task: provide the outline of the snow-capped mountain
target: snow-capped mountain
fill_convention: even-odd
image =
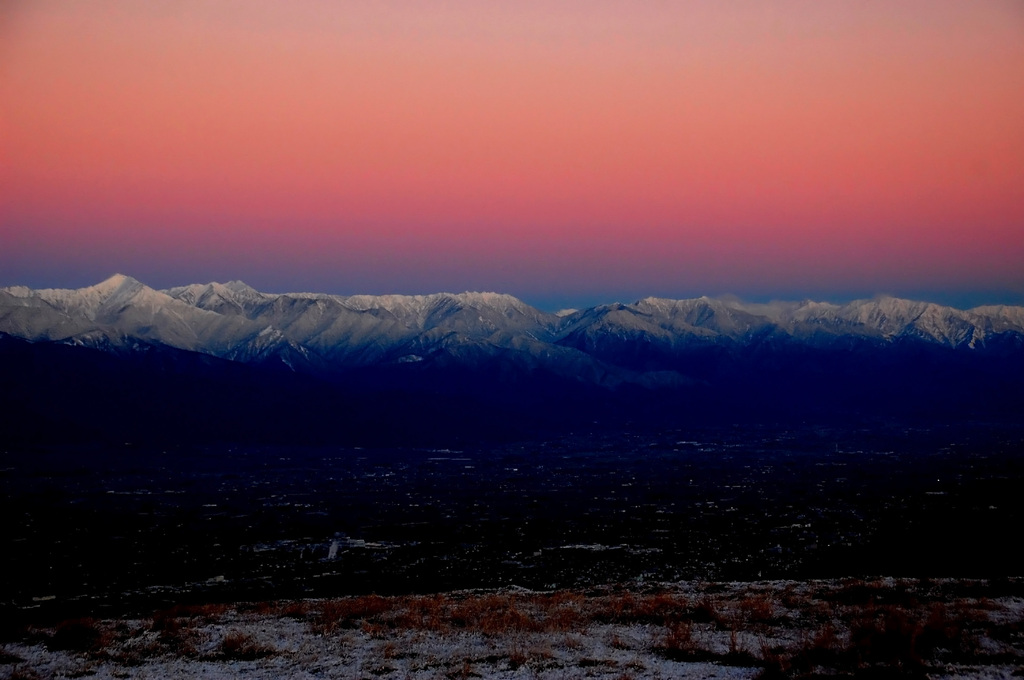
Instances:
[[[490,293],[384,295],[268,294],[240,282],[195,284],[158,291],[120,273],[91,287],[74,290],[13,288],[0,289],[0,333],[31,341],[126,349],[142,345],[159,345],[247,363],[280,362],[300,372],[339,372],[359,367],[430,363],[472,367],[493,358],[524,368],[539,368],[596,382],[642,381],[635,358],[643,356],[649,370],[662,370],[658,360],[713,346],[733,350],[771,345],[825,347],[853,342],[881,347],[911,340],[946,348],[981,351],[990,345],[1020,347],[1024,332],[1024,308],[1000,306],[961,310],[930,303],[883,297],[840,305],[811,301],[756,304],[706,298],[680,300],[646,298],[630,304],[608,304],[560,315],[542,312],[509,295]]]
[[[496,293],[355,296],[262,293],[241,282],[196,284],[157,291],[127,276],[119,275],[79,290],[0,288],[0,437],[45,438],[56,432],[117,433],[114,437],[195,436],[332,440],[346,432],[380,433],[521,429],[532,423],[558,424],[648,420],[671,424],[687,418],[793,417],[901,414],[934,419],[962,414],[1020,422],[1024,415],[1024,307],[989,306],[966,310],[889,297],[838,304],[808,301],[755,304],[729,299],[645,299],[549,314],[510,296]]]

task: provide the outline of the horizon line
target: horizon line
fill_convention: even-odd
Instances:
[[[769,306],[774,304],[819,303],[841,306],[856,302],[886,299],[932,304],[964,311],[990,306],[1024,307],[1024,296],[1008,291],[992,296],[1016,298],[1019,302],[990,301],[971,304],[958,304],[945,301],[951,298],[977,298],[982,293],[973,292],[923,293],[919,296],[880,290],[870,294],[850,293],[821,298],[806,294],[788,297],[777,295],[744,295],[728,292],[708,294],[675,296],[662,294],[635,295],[597,302],[588,301],[600,299],[598,294],[567,296],[563,294],[547,298],[547,304],[530,301],[544,296],[522,295],[496,290],[468,289],[457,292],[453,290],[437,290],[426,293],[393,292],[389,293],[339,293],[311,290],[292,290],[277,292],[252,285],[241,279],[231,278],[224,281],[213,280],[205,282],[196,281],[166,286],[153,286],[130,274],[116,272],[92,284],[75,287],[46,286],[40,287],[17,283],[0,287],[6,289],[23,287],[33,291],[50,290],[81,290],[98,286],[118,278],[128,279],[153,290],[162,292],[189,286],[199,286],[241,284],[264,295],[320,295],[346,298],[358,296],[382,297],[387,296],[410,297],[426,297],[434,295],[448,295],[455,296],[469,294],[509,296],[540,311],[557,314],[615,304],[630,305],[649,299],[680,301],[704,299],[748,305]],[[574,304],[550,304],[556,299],[569,300],[573,297],[580,301]]]

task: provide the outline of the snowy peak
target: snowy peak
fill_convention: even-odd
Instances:
[[[730,305],[723,301],[704,297],[687,300],[672,300],[657,298],[646,298],[633,305],[636,309],[666,319],[669,323],[668,327],[680,330],[702,329],[716,333],[730,336],[741,335],[756,327],[770,323],[770,319],[761,316],[753,315],[740,308]]]
[[[983,306],[972,308],[969,312],[983,319],[986,325],[985,330],[993,332],[1002,332],[1024,327],[1024,307],[1018,307],[1001,305]]]
[[[355,295],[344,298],[345,304],[355,310],[382,309],[397,313],[419,313],[426,310],[456,306],[479,308],[486,307],[504,310],[513,309],[522,312],[540,312],[511,295],[487,292],[465,292],[460,294],[440,293],[425,295],[400,295],[396,294],[380,295]]]
[[[101,295],[107,295],[112,294],[124,288],[136,288],[142,286],[139,281],[129,276],[118,273],[111,276],[107,279],[86,289],[94,291]]]
[[[371,313],[382,319],[390,319],[409,329],[427,330],[444,327],[460,332],[486,336],[504,330],[542,329],[547,330],[555,324],[557,317],[541,312],[511,295],[492,293],[467,292],[458,294],[444,293],[411,296],[403,295],[355,295],[343,299],[343,304],[353,311]]]
[[[45,289],[37,291],[39,297],[56,308],[69,313],[83,313],[89,318],[94,318],[105,309],[118,308],[130,303],[136,297],[147,292],[154,293],[151,289],[132,277],[121,274],[116,274],[101,282],[83,289]]]
[[[837,312],[837,317],[847,322],[875,331],[887,340],[903,337],[917,337],[953,347],[968,344],[973,347],[976,342],[985,338],[987,321],[978,314],[936,304],[886,296],[868,300],[858,300],[841,307]]]
[[[194,284],[168,289],[163,292],[173,298],[200,309],[231,315],[247,315],[254,307],[264,302],[271,297],[260,292],[240,281],[232,281],[225,284],[214,282],[206,284]]]
[[[758,356],[791,348],[861,347],[879,349],[904,343],[924,343],[966,352],[994,348],[1003,355],[1024,349],[1024,307],[988,306],[965,311],[930,303],[884,297],[841,304],[809,301],[754,304],[706,297],[683,299],[648,297],[629,304],[613,303],[560,314],[543,313],[511,295],[489,292],[439,293],[427,295],[334,295],[307,293],[265,294],[240,281],[193,284],[158,291],[120,273],[92,286],[75,290],[12,288],[0,289],[0,333],[30,340],[128,348],[140,343],[157,344],[246,363],[278,363],[297,371],[337,373],[356,368],[388,366],[418,370],[435,365],[471,368],[502,361],[519,371],[534,367],[606,385],[657,380],[680,381],[680,375],[702,370],[693,356]]]
[[[233,280],[223,284],[225,288],[237,294],[248,296],[257,296],[261,295],[257,290],[244,282],[239,280]]]
[[[831,342],[841,337],[869,339],[889,343],[904,339],[913,339],[950,347],[980,348],[998,334],[1024,334],[1024,307],[981,307],[966,311],[931,303],[885,296],[867,300],[857,300],[843,305],[806,300],[799,302],[776,302],[757,304],[703,297],[679,300],[649,297],[628,305],[617,303],[575,312],[563,318],[566,342],[581,347],[604,341],[600,338],[644,338],[646,342],[678,343],[690,339],[702,342],[749,342],[770,337],[788,338],[797,342],[817,344]]]

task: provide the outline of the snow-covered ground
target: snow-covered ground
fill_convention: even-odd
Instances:
[[[332,678],[639,678],[874,677],[878,675],[947,678],[1009,678],[1024,675],[1024,582],[1019,580],[981,581],[921,581],[883,579],[872,581],[759,582],[613,586],[585,591],[532,592],[520,590],[393,597],[368,596],[336,599],[179,607],[143,617],[112,620],[79,619],[50,626],[26,626],[0,645],[0,678]]]

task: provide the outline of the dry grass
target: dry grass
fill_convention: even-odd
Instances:
[[[59,624],[47,642],[47,646],[52,650],[79,652],[96,652],[105,648],[112,642],[113,638],[112,632],[104,628],[96,621],[90,617],[65,621]]]
[[[376,664],[365,673],[393,673],[407,661],[419,640],[477,640],[491,651],[423,665],[436,669],[436,677],[485,677],[489,668],[527,669],[534,675],[556,667],[628,677],[646,672],[641,658],[761,668],[761,678],[868,677],[918,677],[953,665],[1004,664],[1012,670],[1024,667],[1024,615],[982,594],[983,587],[969,583],[849,580],[798,585],[693,584],[634,593],[615,587],[590,591],[463,593],[393,597],[371,595],[323,600],[173,607],[155,612],[150,620],[127,622],[75,619],[25,632],[25,639],[54,652],[75,655],[92,663],[112,663],[129,669],[161,658],[253,662],[284,654],[253,635],[253,624],[278,619],[340,649],[370,643]],[[9,653],[0,678],[30,678],[39,676],[18,654]]]
[[[220,652],[223,658],[231,660],[253,660],[273,655],[277,653],[273,647],[259,643],[252,635],[239,631],[233,631],[224,636],[220,645]]]
[[[777,615],[776,608],[772,598],[764,594],[757,594],[751,596],[742,598],[739,603],[738,607],[742,615],[746,621],[753,623],[767,624],[776,622]]]
[[[824,668],[869,669],[914,673],[935,663],[968,660],[979,651],[977,636],[967,628],[991,627],[986,611],[998,608],[991,601],[959,598],[951,604],[927,600],[927,595],[902,582],[896,587],[881,581],[850,580],[799,591],[791,584],[775,592],[751,591],[731,594],[714,588],[696,597],[670,590],[643,594],[618,590],[586,595],[578,592],[461,594],[387,598],[373,596],[325,601],[312,610],[295,611],[296,604],[279,610],[311,619],[311,627],[322,635],[341,628],[357,628],[370,638],[384,640],[400,629],[444,634],[462,630],[509,641],[505,656],[513,668],[543,657],[523,645],[524,635],[561,633],[561,649],[578,650],[583,645],[572,633],[585,633],[591,626],[654,626],[662,632],[655,634],[650,651],[676,661],[716,661],[720,663],[763,667],[765,677],[802,676]],[[604,645],[617,650],[633,649],[615,629],[605,634]],[[791,628],[799,632],[787,642],[781,630]]]

